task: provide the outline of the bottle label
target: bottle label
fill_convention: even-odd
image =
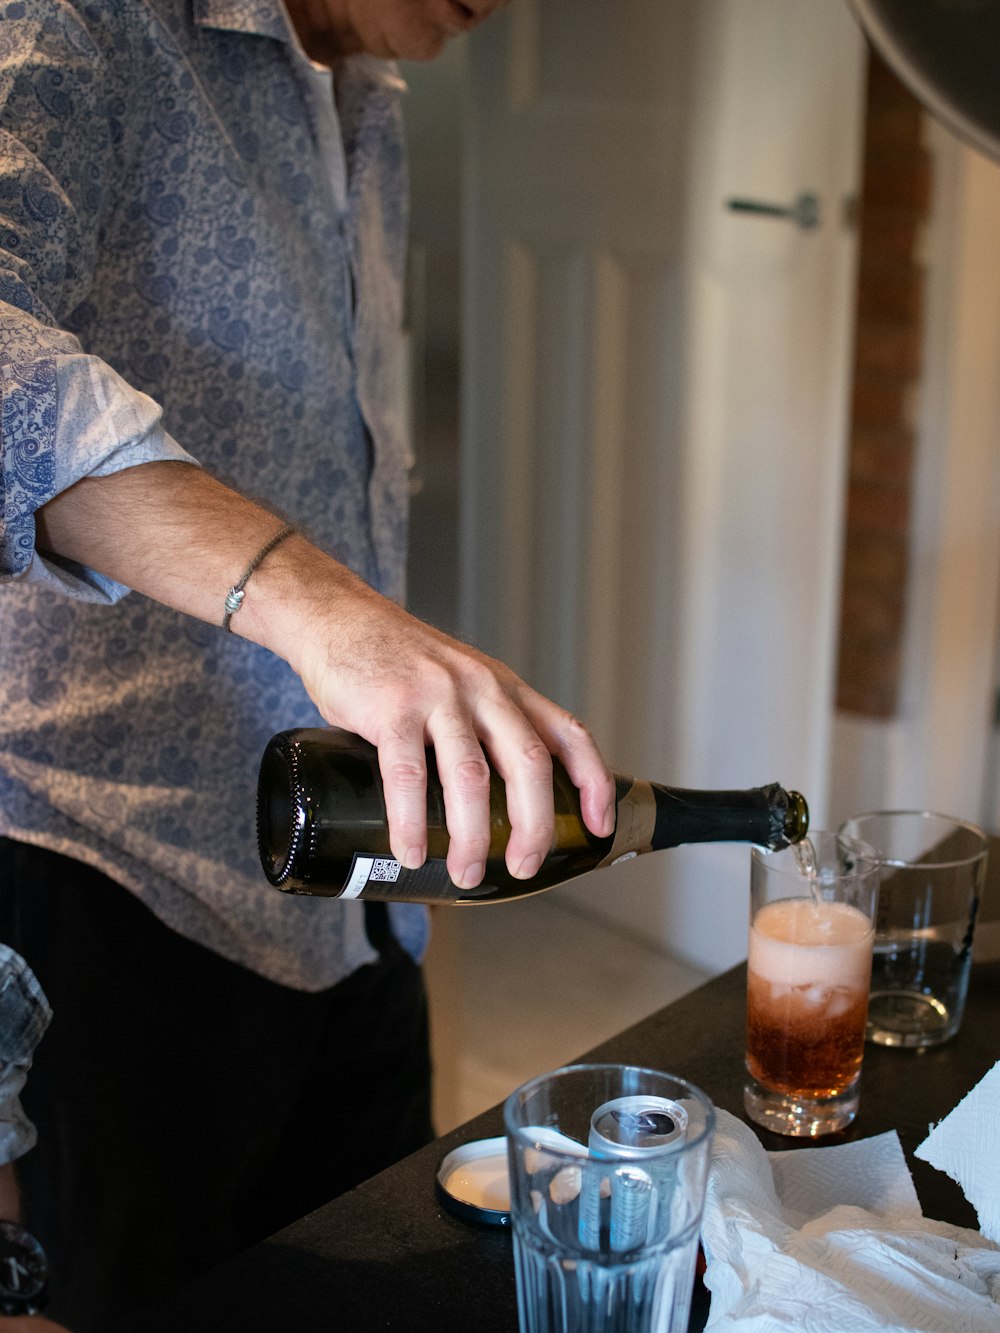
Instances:
[[[339,897],[352,899],[360,897],[370,881],[378,883],[396,883],[402,870],[400,863],[394,859],[355,855],[351,872]]]
[[[355,853],[350,873],[339,897],[343,899],[425,902],[455,902],[496,896],[496,886],[483,884],[472,890],[458,890],[451,882],[444,859],[430,858],[417,870],[404,869],[395,859]]]

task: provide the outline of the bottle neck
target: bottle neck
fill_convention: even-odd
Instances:
[[[738,841],[774,848],[788,845],[789,795],[777,784],[751,789],[722,791],[679,789],[651,783],[656,807],[652,844],[654,850],[688,843]]]

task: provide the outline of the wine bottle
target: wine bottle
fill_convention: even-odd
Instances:
[[[579,793],[561,763],[553,757],[555,828],[553,843],[537,874],[529,880],[514,879],[505,866],[504,854],[510,831],[503,779],[491,772],[491,843],[483,882],[472,889],[460,889],[450,881],[445,862],[448,846],[443,794],[431,749],[427,753],[428,858],[420,869],[406,870],[392,857],[376,747],[341,729],[288,730],[270,738],[260,766],[257,805],[258,846],[264,871],[270,883],[288,892],[370,900],[467,903],[500,901],[527,896],[591,871],[647,852],[693,842],[743,841],[776,849],[801,840],[808,830],[808,810],[803,796],[774,785],[739,791],[700,791],[679,789],[616,774],[616,827],[611,837],[597,837],[588,830],[581,817]]]

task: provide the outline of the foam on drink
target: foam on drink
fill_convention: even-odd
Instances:
[[[845,986],[855,989],[868,984],[873,933],[872,923],[864,913],[847,903],[818,901],[813,898],[793,898],[769,903],[757,914],[750,932],[749,969],[779,993],[798,986],[812,989]]]

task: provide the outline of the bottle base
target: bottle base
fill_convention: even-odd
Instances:
[[[832,1097],[822,1098],[799,1097],[767,1088],[750,1077],[744,1086],[744,1105],[747,1116],[756,1124],[775,1133],[788,1136],[816,1138],[842,1130],[852,1123],[856,1116],[859,1104],[859,1088],[857,1079],[844,1091]]]

